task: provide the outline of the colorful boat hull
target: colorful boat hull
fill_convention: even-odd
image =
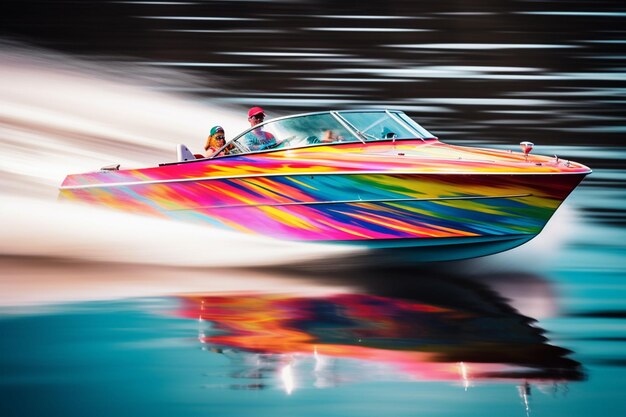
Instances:
[[[508,249],[525,242],[538,234],[562,202],[590,171],[586,166],[536,157],[529,163],[521,154],[486,150],[477,150],[447,145],[435,140],[425,141],[410,141],[320,146],[166,165],[156,168],[102,172],[67,177],[61,189],[61,198],[103,205],[122,210],[211,225],[241,232],[297,241],[349,243],[381,248],[398,247],[439,247],[429,258],[450,259],[477,256]],[[448,247],[457,254],[444,254],[443,247]],[[466,254],[462,248],[467,245],[470,249]]]

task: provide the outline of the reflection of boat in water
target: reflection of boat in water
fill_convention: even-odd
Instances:
[[[315,242],[340,242],[378,248],[419,247],[425,260],[459,259],[494,253],[520,245],[538,234],[561,203],[590,171],[586,166],[556,158],[528,155],[532,144],[524,142],[524,153],[469,148],[444,144],[400,111],[359,111],[335,111],[291,116],[268,121],[239,135],[210,158],[197,159],[183,148],[179,161],[142,169],[118,170],[119,166],[92,173],[69,175],[62,184],[60,197],[137,212],[213,225],[243,232],[282,239]]]
[[[391,375],[423,381],[457,381],[466,386],[479,381],[511,381],[555,384],[584,378],[580,364],[568,357],[570,351],[547,343],[542,330],[534,325],[534,320],[517,313],[497,294],[480,285],[465,286],[447,283],[445,288],[457,287],[444,304],[437,301],[439,294],[415,296],[410,299],[362,294],[340,294],[316,297],[273,294],[246,294],[195,296],[185,297],[181,314],[208,324],[202,327],[200,340],[207,349],[230,356],[239,368],[233,376],[252,379],[251,387],[262,388],[271,376],[281,379],[287,390],[293,389],[294,381],[285,382],[283,372],[292,380],[299,374],[302,386],[310,378],[313,386],[326,386],[376,376],[387,378]],[[358,363],[353,376],[348,363]]]

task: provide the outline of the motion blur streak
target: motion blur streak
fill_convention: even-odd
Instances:
[[[175,154],[175,143],[188,142],[191,149],[201,150],[208,130],[214,124],[221,124],[230,135],[245,126],[245,118],[238,124],[236,115],[221,109],[208,107],[185,97],[161,93],[154,90],[170,86],[175,79],[179,83],[193,83],[192,79],[173,71],[135,66],[106,67],[96,62],[87,62],[59,54],[0,44],[0,58],[3,64],[0,68],[0,118],[2,153],[0,157],[0,166],[4,183],[6,175],[18,175],[8,183],[21,183],[17,188],[23,188],[23,181],[56,188],[68,172],[78,172],[97,169],[104,164],[119,163],[132,166],[153,164],[171,160]]]
[[[224,126],[228,135],[234,135],[246,127],[245,112],[207,106],[184,96],[177,96],[155,91],[176,82],[194,84],[187,76],[170,71],[146,72],[145,68],[105,68],[102,64],[87,62],[50,52],[0,44],[0,152],[0,215],[3,238],[0,242],[0,254],[12,256],[37,256],[117,262],[197,266],[243,266],[282,263],[344,253],[347,249],[301,245],[239,235],[216,230],[104,211],[56,202],[58,187],[66,173],[96,170],[105,165],[121,163],[123,167],[145,166],[174,160],[176,143],[185,143],[196,152],[201,151],[208,131],[215,123]],[[237,249],[237,256],[232,256],[233,247]]]

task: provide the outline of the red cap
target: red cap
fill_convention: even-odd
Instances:
[[[265,114],[263,109],[260,107],[253,107],[249,109],[248,114],[248,118],[250,118],[258,114]]]

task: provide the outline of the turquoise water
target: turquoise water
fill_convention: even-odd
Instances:
[[[347,358],[334,359],[327,385],[316,387],[311,358],[300,358],[293,371],[301,376],[292,392],[286,393],[272,359],[260,364],[258,355],[242,352],[226,355],[204,350],[197,338],[199,322],[171,315],[179,308],[180,299],[172,298],[150,298],[60,306],[41,312],[4,316],[0,323],[3,339],[0,366],[2,370],[2,416],[62,415],[66,416],[153,415],[277,415],[379,415],[382,410],[391,415],[526,415],[526,406],[519,390],[527,379],[505,380],[491,379],[472,381],[465,387],[462,380],[432,381],[399,371],[383,364]],[[559,273],[549,284],[559,288],[558,302],[566,302],[565,313],[536,323],[547,330],[549,342],[573,351],[571,357],[582,364],[584,376],[582,381],[551,381],[554,376],[529,382],[528,408],[533,415],[589,415],[601,402],[604,415],[619,416],[626,410],[620,394],[624,367],[623,346],[626,336],[622,317],[592,317],[589,313],[612,310],[623,303],[624,285],[619,283],[621,276],[611,272],[593,274],[593,283],[588,283],[589,274]],[[486,333],[516,330],[495,326]],[[393,340],[389,345],[401,348],[401,341]],[[582,317],[570,316],[576,312],[584,313]]]

